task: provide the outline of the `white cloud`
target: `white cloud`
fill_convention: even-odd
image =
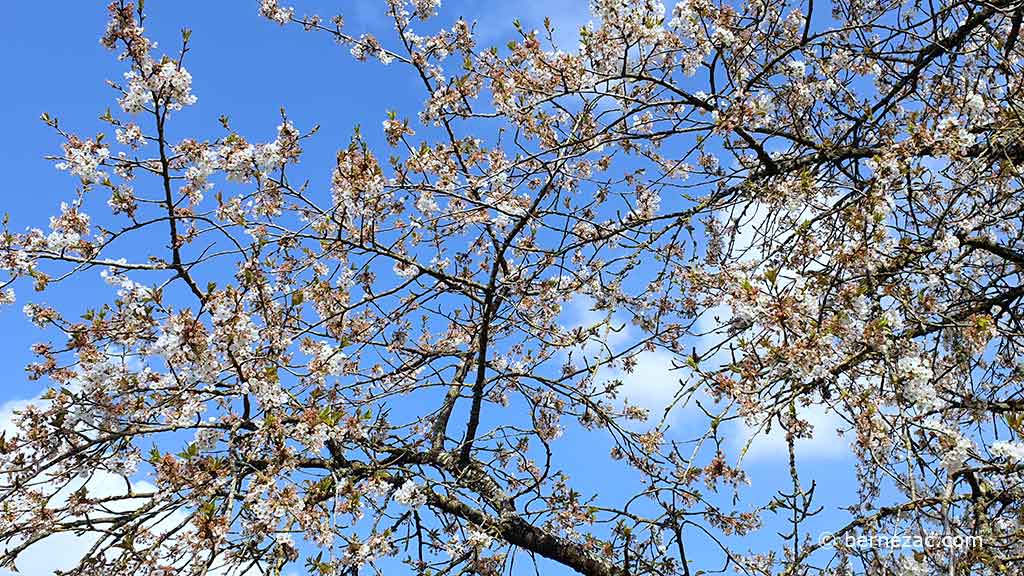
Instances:
[[[643,352],[637,355],[637,364],[633,372],[627,374],[618,369],[616,376],[624,382],[623,395],[632,403],[648,409],[652,412],[652,417],[660,417],[663,410],[671,404],[680,388],[679,380],[685,377],[685,368],[676,368],[673,363],[674,355],[661,350],[650,352]]]
[[[799,418],[809,423],[813,429],[811,438],[797,439],[795,446],[797,456],[805,459],[834,460],[847,458],[852,454],[848,440],[837,433],[847,422],[829,406],[819,402],[806,406],[798,406],[797,413]],[[770,432],[764,432],[764,426],[755,426],[739,421],[732,427],[729,442],[737,454],[745,450],[744,458],[750,460],[788,460],[788,448],[785,431],[775,420]],[[760,245],[762,235],[770,232],[764,229],[772,211],[762,203],[754,201],[745,207],[737,207],[733,217],[739,219],[731,256],[755,263],[760,267],[763,256]],[[706,350],[724,338],[722,332],[711,332],[718,327],[728,325],[732,316],[732,309],[726,305],[721,305],[708,311],[698,320],[697,330],[703,334],[698,350]],[[704,361],[708,369],[715,369],[730,361],[728,350],[723,348]]]
[[[0,568],[0,576],[49,576],[60,570],[73,569],[96,541],[97,535],[89,533],[81,535],[60,533],[41,540],[25,550],[16,563],[17,573]],[[96,472],[84,483],[90,496],[99,498],[126,494],[127,485],[124,477],[106,472]],[[13,421],[15,414],[30,405],[47,402],[36,398],[27,400],[12,400],[0,405],[0,431],[6,432],[9,438],[18,430]],[[173,511],[151,527],[155,530],[165,530],[178,526],[187,518],[183,511]],[[243,573],[215,566],[206,576],[256,576],[263,573],[258,567],[251,567]],[[69,495],[82,486],[83,481],[77,481],[60,490],[55,497],[55,502],[64,502]],[[155,491],[156,487],[149,482],[140,480],[130,482],[133,492],[142,494]],[[128,501],[118,508],[126,510],[131,507]],[[287,576],[297,576],[296,572],[286,572]]]
[[[839,436],[837,431],[845,427],[846,423],[840,415],[826,405],[814,404],[804,407],[797,407],[797,418],[807,421],[813,429],[811,438],[797,438],[795,445],[795,454],[802,459],[835,460],[845,459],[852,454],[848,438]],[[745,422],[739,422],[734,426],[730,443],[736,454],[746,449],[744,459],[753,461],[788,459],[788,447],[786,439],[786,432],[775,419],[770,432],[765,432],[764,427],[751,425]]]
[[[33,399],[31,400],[11,400],[6,402],[0,406],[0,433],[5,433],[9,437],[13,436],[17,429],[13,421],[16,412],[19,412],[31,405],[39,403],[39,399]]]
[[[664,409],[673,402],[681,387],[680,380],[688,385],[692,375],[683,358],[661,349],[638,353],[636,370],[628,374],[617,368],[606,368],[598,374],[599,380],[621,379],[624,383],[620,391],[620,397],[649,410],[651,423],[662,418]],[[820,401],[809,406],[798,408],[798,416],[813,427],[812,438],[797,439],[796,450],[801,458],[828,461],[848,458],[852,454],[849,440],[836,433],[847,423],[838,413]],[[728,445],[738,454],[746,448],[745,460],[784,460],[789,457],[784,432],[776,421],[770,432],[762,432],[761,428],[737,421],[726,430]],[[696,323],[695,330],[699,336],[694,343],[697,352],[702,355],[701,367],[712,372],[732,361],[728,348],[720,348],[711,356],[706,355],[712,347],[728,337],[719,327],[728,325],[732,316],[732,309],[724,304],[705,311]],[[755,204],[744,216],[737,232],[734,255],[756,262],[761,256],[756,243],[756,229],[764,224],[769,212],[763,205]],[[591,342],[574,352],[594,356],[606,346],[616,353],[636,341],[629,322],[612,314],[611,324],[616,330],[606,330],[600,337],[601,343]],[[590,327],[600,324],[610,317],[607,312],[592,310],[593,301],[585,297],[577,297],[566,306],[566,324],[576,327]],[[695,406],[693,400],[699,400],[708,410],[716,407],[706,394],[698,391],[685,407],[676,406],[666,420],[671,424],[684,424],[681,414]]]
[[[662,418],[665,409],[671,405],[680,389],[680,380],[686,381],[690,377],[689,369],[685,365],[677,366],[675,355],[662,349],[643,351],[636,354],[636,365],[633,371],[628,373],[619,366],[613,368],[605,367],[597,373],[598,383],[615,379],[621,380],[623,384],[619,391],[619,398],[637,406],[647,409],[650,413],[649,422],[657,422]],[[621,352],[624,347],[634,343],[630,322],[612,315],[610,323],[614,330],[606,329],[600,336],[601,343],[591,342],[576,350],[575,354],[583,353],[589,357],[608,354],[605,347],[615,353]],[[602,323],[608,316],[606,312],[592,310],[593,300],[580,296],[571,301],[567,307],[567,322],[573,327],[590,327]],[[683,408],[677,404],[669,415],[668,422],[675,420]]]
[[[0,568],[0,576],[12,576],[16,574],[38,576],[54,574],[57,570],[68,570],[75,567],[80,559],[88,552],[97,539],[95,534],[89,533],[78,535],[71,533],[60,533],[48,537],[27,548],[16,561],[17,573]],[[84,485],[91,497],[100,498],[127,494],[128,487],[124,477],[99,470],[86,480],[74,481],[57,492],[53,501],[58,505],[66,500],[69,495]],[[31,405],[45,404],[46,400],[36,399],[9,400],[0,406],[0,430],[10,437],[18,431],[13,421],[16,414]],[[154,492],[156,486],[144,481],[133,481],[131,486],[134,493]],[[175,511],[156,526],[174,526],[184,520],[185,515]],[[130,502],[125,502],[121,507],[127,510],[130,506]]]
[[[51,574],[58,570],[72,569],[95,541],[95,537],[90,535],[82,536],[66,533],[62,533],[47,538],[29,547],[18,559],[16,566],[20,574],[38,575]],[[31,405],[43,403],[39,398],[6,401],[0,408],[0,430],[9,437],[13,436],[17,431],[14,421],[15,415]],[[124,481],[120,477],[107,473],[98,473],[86,484],[90,495],[101,496],[116,494],[124,485]],[[63,497],[81,486],[81,483],[62,489]],[[5,576],[16,574],[15,572],[0,568],[0,575]]]
[[[6,576],[14,574],[40,576],[53,574],[56,570],[68,570],[77,565],[78,560],[87,552],[94,541],[94,538],[64,533],[50,537],[28,548],[18,559],[16,563],[18,573],[0,568],[0,575]]]

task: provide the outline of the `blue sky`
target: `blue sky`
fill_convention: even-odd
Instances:
[[[302,171],[315,185],[327,183],[337,149],[347,144],[354,126],[362,125],[369,142],[383,150],[380,123],[389,108],[414,118],[423,97],[419,81],[399,68],[357,62],[325,36],[280,27],[258,17],[256,1],[218,2],[149,0],[147,31],[167,51],[176,47],[180,27],[193,28],[188,66],[199,102],[175,118],[176,136],[219,134],[218,117],[227,113],[235,130],[257,141],[272,139],[282,105],[297,128],[305,130],[318,123],[321,132],[303,148]],[[107,19],[102,2],[16,3],[7,6],[0,24],[0,67],[8,78],[0,102],[7,125],[0,133],[0,169],[4,175],[3,211],[11,214],[11,228],[44,227],[62,200],[73,197],[75,181],[43,158],[60,151],[60,139],[38,119],[43,111],[58,117],[66,129],[86,136],[106,128],[97,118],[107,107],[116,108],[115,95],[104,80],[119,79],[125,67],[98,43]],[[549,0],[531,3],[447,2],[437,22],[450,22],[455,14],[478,20],[482,47],[503,44],[513,31],[511,21],[518,17],[526,28],[539,27],[544,15],[550,15],[560,31],[559,39],[570,47],[577,27],[588,20],[583,1]],[[21,286],[18,305],[0,310],[0,339],[5,353],[0,359],[4,385],[0,390],[0,419],[7,418],[18,402],[36,397],[46,383],[28,381],[22,368],[32,360],[28,347],[44,336],[25,319],[19,308],[34,297]],[[839,423],[825,414],[815,416],[824,436],[804,443],[805,483],[816,477],[826,498],[847,505],[855,495],[851,460],[842,441],[829,433]],[[597,474],[589,464],[592,458],[604,458],[608,448],[582,432],[572,431],[561,440],[577,457],[567,465],[580,491],[606,495],[633,491],[631,476]],[[763,505],[787,480],[784,444],[776,437],[758,441],[746,467],[755,483],[744,500]],[[677,377],[666,373],[668,357],[652,355],[643,360],[638,374],[626,378],[629,389],[656,402],[665,397]],[[66,311],[111,295],[98,277],[46,294],[47,301]],[[381,30],[380,2],[369,2],[340,7],[351,30]],[[55,557],[70,557],[80,544],[66,539],[34,551],[25,574],[46,573]],[[747,540],[753,549],[778,540],[771,525]],[[686,428],[687,412],[674,416],[680,428]],[[830,513],[824,520],[839,521],[839,513]],[[692,554],[698,562],[703,559],[699,549]],[[307,6],[299,2],[297,12],[301,14]]]

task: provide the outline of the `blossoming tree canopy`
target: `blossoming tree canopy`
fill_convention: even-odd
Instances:
[[[192,93],[190,35],[153,42],[141,3],[113,2],[102,42],[115,56],[112,104],[99,134],[82,136],[50,115],[42,118],[61,141],[55,167],[73,177],[59,212],[37,229],[11,215],[0,240],[4,314],[15,314],[15,294],[41,335],[26,374],[47,387],[0,439],[0,560],[12,570],[26,551],[64,533],[90,543],[73,574],[171,575],[331,574],[584,574],[589,576],[741,574],[1014,574],[1023,571],[1022,220],[1022,58],[1020,1],[854,2],[592,0],[590,21],[567,46],[549,20],[537,31],[509,22],[507,46],[480,45],[477,26],[437,0],[389,0],[374,6],[390,25],[373,31],[262,0],[261,17],[334,40],[354,57],[422,86],[420,111],[386,112],[338,144],[334,165],[299,164],[317,131],[281,115],[272,139],[257,141],[222,122],[183,137],[174,122],[204,103]],[[892,550],[842,547],[840,536],[891,533],[976,537],[969,546]],[[822,439],[842,447],[853,483],[843,492],[809,475],[801,443]],[[47,305],[47,294],[73,291],[77,280],[100,274],[111,287],[82,311]],[[776,442],[785,473],[777,486],[755,473],[748,453],[762,441]]]

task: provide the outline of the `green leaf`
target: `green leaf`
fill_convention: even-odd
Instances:
[[[216,505],[214,501],[209,501],[200,506],[200,512],[205,516],[209,518],[214,516],[216,509]]]
[[[199,451],[198,447],[195,443],[190,443],[185,449],[177,454],[180,457],[184,459],[191,459],[199,455]]]

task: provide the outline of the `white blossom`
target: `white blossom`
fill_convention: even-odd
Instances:
[[[481,530],[475,528],[471,528],[468,533],[466,544],[474,549],[481,550],[488,548],[493,543],[493,537]]]
[[[439,207],[434,197],[433,192],[427,189],[422,189],[415,203],[416,209],[428,215],[437,211]]]
[[[972,115],[979,115],[984,112],[986,107],[984,98],[980,94],[972,93],[967,99],[965,105],[967,112]]]
[[[80,140],[76,138],[72,138],[64,145],[65,161],[56,164],[57,169],[67,171],[78,176],[86,183],[94,183],[103,181],[107,176],[99,169],[101,165],[110,156],[108,148],[92,140]]]
[[[901,557],[898,566],[898,571],[897,576],[929,576],[928,568],[926,563],[918,560],[911,555],[906,555]]]
[[[216,449],[222,435],[221,431],[215,428],[204,427],[197,430],[195,434],[195,438],[193,442],[201,452],[210,452]]]
[[[792,78],[803,78],[806,74],[806,63],[800,60],[789,60],[784,65],[784,70],[786,75]]]
[[[716,25],[711,37],[713,43],[724,48],[730,48],[736,41],[735,35],[729,29]]]
[[[414,480],[410,479],[404,482],[394,493],[394,500],[400,504],[407,506],[411,508],[416,508],[425,504],[427,500],[426,494]]]
[[[115,130],[116,140],[120,143],[135,148],[145,143],[145,138],[139,126],[133,123],[130,123]]]
[[[396,260],[393,266],[393,270],[395,274],[402,278],[411,278],[415,276],[419,273],[419,268],[417,265]]]
[[[413,5],[415,10],[415,14],[420,18],[424,20],[432,16],[436,15],[438,9],[441,3],[441,0],[413,0]]]
[[[939,253],[949,253],[960,247],[960,241],[954,234],[946,234],[936,242],[936,248]]]
[[[1024,462],[1024,444],[1016,442],[996,441],[990,446],[990,452],[995,456],[1009,459],[1018,462]]]
[[[141,70],[132,70],[124,74],[129,86],[120,102],[123,109],[130,113],[140,112],[156,98],[163,105],[172,110],[180,110],[185,106],[194,104],[198,98],[191,93],[192,77],[184,67],[172,60],[167,59],[160,63],[147,60],[141,64]]]
[[[973,145],[975,141],[975,137],[966,128],[961,120],[954,116],[948,116],[939,121],[936,131],[936,136],[946,148],[958,151]]]
[[[290,7],[282,7],[277,0],[262,0],[259,12],[261,15],[279,24],[283,25],[288,23],[294,14],[294,8]]]
[[[940,401],[936,390],[932,384],[933,371],[918,355],[902,357],[898,362],[898,371],[904,383],[904,393],[919,409],[926,411],[936,407]]]

